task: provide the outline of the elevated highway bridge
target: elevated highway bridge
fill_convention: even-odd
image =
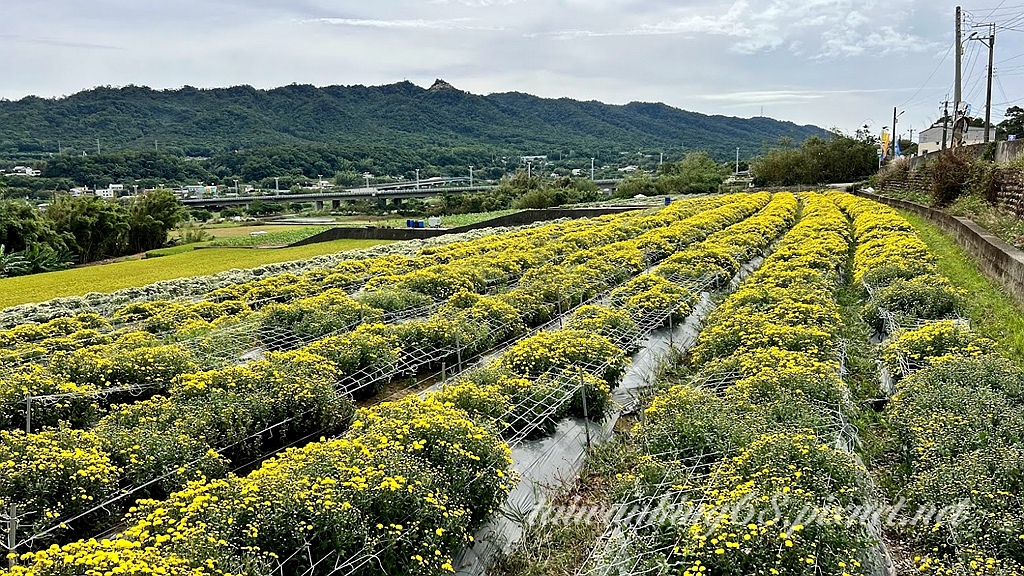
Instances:
[[[180,201],[184,206],[196,208],[222,208],[236,206],[247,206],[257,201],[268,202],[291,202],[314,203],[318,210],[323,210],[328,202],[333,209],[340,208],[342,201],[375,200],[384,205],[390,200],[399,207],[403,199],[426,198],[446,194],[454,194],[494,190],[499,187],[493,184],[464,186],[423,187],[421,181],[421,186],[417,189],[414,184],[397,184],[368,188],[345,189],[295,194],[290,193],[280,194],[198,198],[187,198]],[[593,181],[602,189],[614,190],[622,180],[615,179]]]

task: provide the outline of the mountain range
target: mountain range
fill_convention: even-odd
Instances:
[[[617,154],[623,151],[665,151],[706,150],[722,161],[731,158],[739,146],[747,158],[784,136],[799,142],[811,136],[827,134],[822,128],[761,117],[747,119],[699,114],[657,103],[614,105],[569,99],[548,99],[517,92],[476,95],[458,89],[440,79],[428,90],[408,82],[379,86],[316,86],[296,84],[267,90],[244,86],[210,89],[187,87],[167,91],[138,86],[100,87],[59,98],[28,97],[17,100],[0,100],[0,158],[43,158],[57,152],[101,152],[156,149],[186,156],[209,156],[226,151],[266,147],[323,144],[370,148],[481,147],[525,155],[563,151],[586,155]]]

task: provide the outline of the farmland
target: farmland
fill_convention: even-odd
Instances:
[[[15,566],[3,574],[442,574],[455,572],[518,486],[535,482],[538,471],[518,458],[558,442],[573,441],[586,460],[579,479],[550,494],[556,503],[582,503],[604,510],[667,510],[678,514],[536,520],[520,543],[493,559],[500,574],[870,574],[889,567],[929,574],[1020,573],[1024,567],[1019,438],[1023,378],[1006,354],[1011,349],[972,330],[967,298],[910,223],[891,209],[842,193],[751,193],[696,198],[625,214],[488,232],[408,248],[399,243],[285,268],[202,279],[205,269],[189,269],[188,279],[155,288],[5,310],[0,318],[0,505],[19,516]],[[658,337],[673,343],[652,386],[637,389],[630,416],[589,448],[558,432],[582,422],[586,429],[623,418],[622,391]],[[964,503],[979,514],[914,521],[919,510]],[[853,384],[853,376],[875,380],[882,407],[873,412]],[[905,501],[885,526],[858,511],[889,506]],[[687,328],[700,328],[692,342],[670,336]],[[563,548],[572,561],[542,551]]]
[[[300,259],[347,250],[364,248],[387,243],[382,241],[341,240],[314,245],[276,250],[204,249],[151,259],[135,260],[21,277],[0,279],[0,306],[8,306],[60,297],[83,295],[90,292],[110,292],[131,287],[144,286],[150,283],[184,277],[211,274],[236,268],[246,268],[278,262]]]

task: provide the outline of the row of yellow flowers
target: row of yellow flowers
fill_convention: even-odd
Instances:
[[[842,415],[850,410],[847,388],[839,377],[841,319],[835,293],[844,279],[850,244],[849,222],[829,199],[819,193],[802,196],[802,217],[760,269],[712,314],[689,359],[697,374],[692,385],[677,385],[657,396],[631,434],[634,442],[632,470],[619,476],[618,496],[672,503],[681,514],[674,520],[649,527],[640,537],[647,562],[675,566],[679,575],[716,574],[743,576],[754,574],[860,574],[875,543],[863,525],[849,516],[848,507],[866,504],[870,498],[867,473],[854,457],[836,445]]]
[[[263,346],[272,351],[295,338],[274,338],[283,329],[309,339],[362,324],[380,323],[385,314],[433,303],[431,295],[412,290],[417,287],[435,295],[439,292],[423,285],[401,286],[396,275],[383,276],[396,284],[362,292],[354,298],[337,288],[287,304],[273,304],[256,313],[240,300],[191,304],[157,301],[127,305],[117,315],[122,320],[141,323],[153,332],[176,331],[175,340],[193,336],[186,344],[164,343],[142,332],[112,333],[108,322],[92,314],[73,319],[60,319],[35,327],[8,331],[8,341],[17,344],[6,361],[38,359],[48,364],[44,369],[30,363],[3,376],[0,386],[0,429],[23,428],[26,410],[25,397],[60,393],[70,396],[58,402],[37,402],[33,411],[36,428],[66,420],[74,427],[84,427],[110,404],[127,400],[127,394],[96,394],[103,389],[126,387],[146,387],[142,398],[165,392],[173,377],[210,366],[214,348],[221,347],[212,328],[258,314],[257,322],[264,327]],[[675,218],[733,202],[735,198],[688,201],[660,216],[630,214],[578,224],[593,235],[566,234],[566,241],[550,234],[570,230],[564,223],[480,241],[486,249],[470,249],[457,243],[422,256],[423,263],[449,257],[450,252],[467,256],[451,263],[435,265],[422,273],[431,278],[449,278],[456,286],[461,280],[474,291],[482,288],[470,280],[488,266],[512,269],[520,276],[528,266],[538,267],[547,259],[588,252],[580,247],[584,240],[597,247],[599,241],[627,238],[653,226],[667,226]],[[352,261],[361,266],[374,266],[372,261]],[[47,335],[42,341],[32,341],[33,335]],[[499,242],[506,242],[503,252],[495,249]],[[383,266],[377,273],[386,275]]]
[[[493,394],[481,381],[497,373],[506,392],[518,388],[536,396],[539,382],[575,365],[607,365],[602,382],[587,376],[586,387],[606,393],[618,380],[626,363],[623,352],[597,333],[571,328],[556,332],[544,332],[513,347],[496,362],[496,368],[422,399],[415,397],[358,413],[352,431],[341,440],[317,442],[299,450],[287,451],[247,477],[197,482],[165,501],[144,502],[129,517],[130,528],[116,541],[86,541],[27,555],[23,559],[41,574],[118,568],[117,554],[124,553],[126,562],[149,561],[163,570],[261,573],[281,563],[298,572],[322,556],[331,556],[331,564],[364,554],[372,555],[367,573],[435,573],[450,570],[451,553],[467,542],[469,532],[502,500],[512,481],[506,447],[498,441],[493,425],[516,409],[512,395]],[[476,323],[509,317],[488,297],[462,291],[438,311],[441,316],[477,309]],[[767,195],[731,200],[744,208],[712,210],[699,217],[721,228],[742,219],[768,202]],[[233,388],[242,378],[225,378],[220,371],[183,379],[173,390],[179,395],[205,395],[210,388]],[[330,338],[307,349],[341,364],[350,346],[333,345]],[[480,418],[483,412],[474,410],[474,418],[490,425],[483,429],[454,405],[467,403],[473,395],[495,418]],[[539,275],[522,289],[535,292],[551,281]],[[368,337],[385,335],[387,326],[359,329]],[[614,316],[581,311],[569,321]],[[151,410],[127,410],[144,421]],[[629,323],[630,317],[618,316],[608,324]],[[571,267],[586,270],[587,261]],[[596,402],[591,413],[602,409]]]
[[[955,522],[909,523],[901,529],[903,540],[911,544],[910,560],[920,572],[931,574],[1024,574],[1024,499],[1021,495],[1024,454],[1020,446],[1020,432],[1024,426],[1024,374],[1009,361],[996,355],[994,343],[960,323],[942,319],[956,307],[934,307],[935,294],[944,294],[947,300],[958,301],[963,297],[937,272],[933,258],[908,222],[894,210],[866,199],[844,196],[836,199],[854,219],[861,248],[861,277],[892,278],[888,287],[902,292],[902,309],[914,310],[914,317],[928,321],[921,327],[897,330],[881,348],[881,360],[900,381],[884,416],[896,446],[889,471],[894,498],[905,498],[909,512],[932,507],[939,509],[967,504]],[[874,290],[872,306],[890,308],[894,305],[884,290]],[[893,246],[892,253],[880,258],[868,257],[874,246]],[[907,286],[928,286],[927,290],[906,290]]]
[[[510,243],[535,248],[558,239],[570,229],[570,224],[564,223],[482,238],[472,242],[460,242],[424,250],[419,257],[388,255],[369,259],[344,261],[327,270],[314,270],[301,275],[281,274],[217,289],[200,302],[156,300],[127,304],[115,312],[112,318],[104,318],[92,313],[57,319],[41,324],[27,324],[0,332],[0,348],[9,349],[34,343],[37,349],[48,350],[60,344],[59,338],[71,338],[76,341],[86,342],[97,337],[88,330],[107,332],[112,329],[111,323],[143,323],[144,330],[159,333],[176,330],[184,324],[203,322],[211,323],[222,318],[235,316],[273,301],[284,302],[317,296],[333,286],[350,286],[363,283],[376,276],[393,274],[436,266],[439,262],[456,261],[505,249]],[[596,220],[581,224],[585,228],[607,226],[607,222]]]
[[[467,353],[483,349],[524,329],[525,320],[532,314],[529,307],[514,308],[499,298],[463,292],[453,298],[428,320],[394,325],[365,325],[356,331],[324,339],[296,352],[280,354],[247,366],[181,376],[172,384],[168,395],[114,409],[89,434],[95,449],[82,456],[80,470],[96,459],[108,463],[104,485],[92,491],[92,499],[70,502],[59,488],[60,479],[26,488],[25,484],[0,485],[0,494],[24,507],[46,508],[37,528],[42,528],[86,510],[116,493],[118,485],[149,485],[148,494],[163,494],[195,476],[216,477],[223,475],[234,461],[260,453],[265,439],[256,432],[272,426],[276,442],[314,430],[333,431],[346,424],[347,404],[331,385],[344,375],[369,368],[392,368],[404,346],[450,340],[457,332]],[[548,267],[552,275],[537,274],[515,290],[503,295],[518,303],[549,288],[552,283],[564,282],[563,290],[574,288],[572,282],[592,292],[603,288],[592,281],[599,268],[608,265],[609,252],[572,266],[568,280],[561,280],[562,268]],[[720,208],[703,213],[700,219],[714,222],[720,228],[745,217],[767,202],[767,195],[719,200]],[[16,447],[48,441],[53,432],[32,435],[8,434],[4,442],[11,447],[11,467],[26,470],[48,466],[30,455],[15,457]],[[584,348],[602,362],[613,357],[622,365],[621,353],[609,344],[604,350],[566,332],[564,349]],[[586,379],[595,395],[606,394],[610,383]],[[72,477],[79,472],[72,463],[63,467]],[[556,300],[570,292],[555,291],[548,295]],[[600,412],[598,398],[593,399],[592,413]],[[75,524],[89,530],[98,521]],[[295,420],[284,427],[275,424],[287,419]],[[563,367],[574,356],[554,363]],[[531,349],[528,342],[519,351]]]

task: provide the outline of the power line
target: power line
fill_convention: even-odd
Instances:
[[[1001,0],[999,4],[993,9],[990,12],[984,19],[985,20],[990,19],[995,12],[1005,4],[1005,0]]]
[[[905,102],[898,107],[903,108],[911,101],[914,100],[934,77],[936,73],[940,70],[955,45],[955,40],[947,50],[942,59],[922,86],[918,91]]]

